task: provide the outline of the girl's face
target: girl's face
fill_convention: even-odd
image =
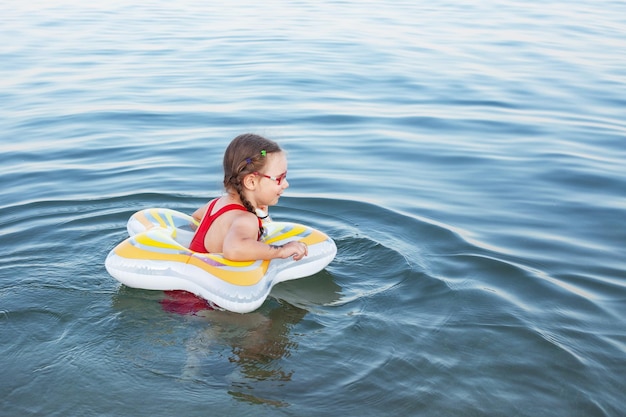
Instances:
[[[257,207],[265,206],[269,206],[277,204],[280,197],[284,190],[288,188],[289,184],[286,178],[287,172],[287,158],[284,152],[267,153],[267,160],[264,168],[256,174],[257,186],[255,190],[255,198]]]

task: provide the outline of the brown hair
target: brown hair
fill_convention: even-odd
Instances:
[[[257,134],[247,133],[238,136],[231,141],[224,154],[223,164],[224,170],[224,186],[227,191],[236,191],[238,194],[245,208],[250,212],[256,215],[255,209],[249,201],[244,197],[242,181],[245,176],[258,171],[262,171],[265,166],[267,160],[266,156],[270,153],[283,151],[278,144]]]

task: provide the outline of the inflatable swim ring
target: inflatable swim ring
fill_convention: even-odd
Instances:
[[[308,256],[296,262],[293,258],[236,262],[228,260],[218,253],[207,254],[194,252],[188,249],[198,222],[188,215],[170,209],[152,208],[137,212],[128,220],[127,229],[130,236],[111,250],[105,261],[105,266],[110,275],[129,287],[153,290],[184,290],[195,294],[227,310],[242,313],[256,310],[266,299],[274,285],[281,282],[310,276],[324,269],[334,258],[337,250],[334,241],[322,232],[309,227],[293,223],[268,221],[263,224],[265,232],[261,239],[266,243],[280,245],[297,239],[308,245]]]

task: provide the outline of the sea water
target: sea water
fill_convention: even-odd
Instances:
[[[625,1],[525,2],[512,0],[456,1],[249,1],[215,2],[154,0],[145,2],[7,1],[0,4],[0,236],[3,252],[0,262],[0,415],[5,416],[507,416],[623,416],[626,408],[626,227],[626,5]],[[243,132],[256,132],[275,140],[289,153],[289,188],[271,213],[275,219],[304,223],[326,232],[337,242],[338,255],[326,270],[312,277],[278,285],[260,310],[243,315],[208,310],[179,315],[163,309],[163,292],[125,288],[108,275],[103,264],[107,253],[126,236],[125,223],[132,212],[149,207],[166,207],[189,213],[221,192],[221,157],[230,139]]]

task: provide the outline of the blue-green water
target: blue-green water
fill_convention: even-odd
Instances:
[[[224,3],[155,0],[147,2],[7,2],[0,4],[0,226],[3,254],[0,260],[0,415],[5,416],[526,416],[622,416],[626,407],[626,228],[626,5],[625,1],[525,2],[511,0],[471,2],[239,1]],[[123,288],[103,269],[104,256],[126,235],[125,222],[135,210],[158,206],[189,212],[220,193],[222,152],[232,137],[251,130],[277,140],[289,153],[290,188],[272,212],[275,219],[307,223],[331,235],[339,246],[335,262],[317,276],[279,285],[259,311],[244,315],[208,310],[195,316],[169,313],[160,306],[164,293]]]

